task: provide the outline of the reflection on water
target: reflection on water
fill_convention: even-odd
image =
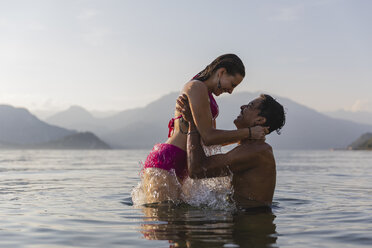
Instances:
[[[274,223],[275,215],[267,209],[254,209],[247,211],[240,210],[232,212],[202,208],[196,208],[185,204],[181,205],[175,205],[171,203],[163,203],[159,204],[150,204],[142,207],[142,211],[146,217],[141,226],[140,231],[147,240],[169,240],[169,247],[270,247],[275,246],[277,238],[276,227]]]

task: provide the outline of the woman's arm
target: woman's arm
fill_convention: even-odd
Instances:
[[[265,134],[263,127],[259,127],[251,128],[252,132],[251,134],[249,128],[245,128],[236,130],[222,130],[214,128],[212,118],[207,88],[204,83],[197,81],[191,81],[184,86],[183,93],[187,96],[189,104],[195,124],[205,145],[214,145],[219,144],[234,143],[243,139],[251,137],[256,139],[263,138]]]

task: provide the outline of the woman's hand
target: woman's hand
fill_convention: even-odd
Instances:
[[[270,132],[268,127],[258,126],[252,126],[254,127],[250,127],[250,139],[265,139],[265,135]]]
[[[193,122],[193,119],[191,111],[189,104],[188,99],[186,94],[183,94],[179,96],[177,100],[176,109],[178,111],[182,114],[184,120],[189,122]]]

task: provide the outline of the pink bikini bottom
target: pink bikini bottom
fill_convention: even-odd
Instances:
[[[188,176],[187,165],[187,152],[178,147],[170,144],[161,143],[163,144],[156,144],[148,156],[144,164],[144,168],[158,168],[163,169],[169,171],[174,170],[175,173],[179,178],[184,179]]]

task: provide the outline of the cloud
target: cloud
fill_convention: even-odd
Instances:
[[[372,100],[363,99],[359,99],[354,102],[350,109],[346,109],[353,112],[358,112],[362,111],[367,112],[372,112]]]

